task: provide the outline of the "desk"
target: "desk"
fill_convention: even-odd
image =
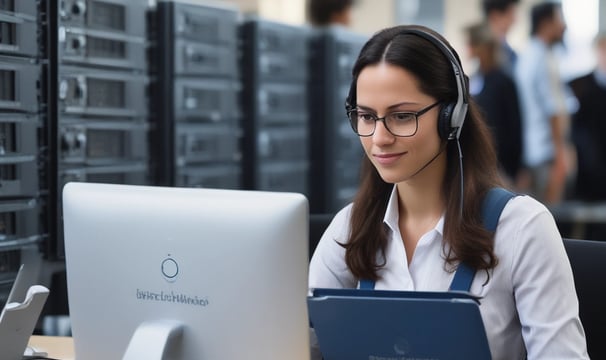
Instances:
[[[33,346],[39,351],[43,351],[48,353],[48,357],[63,360],[74,360],[74,348],[73,339],[70,337],[48,336],[31,336],[28,346]]]

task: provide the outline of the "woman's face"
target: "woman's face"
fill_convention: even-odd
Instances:
[[[391,134],[385,127],[384,122],[377,120],[374,134],[367,137],[359,137],[366,154],[384,181],[388,183],[399,183],[414,178],[425,178],[435,173],[437,169],[445,169],[445,152],[432,161],[440,152],[442,143],[439,137],[437,129],[437,119],[440,106],[436,106],[418,117],[418,128],[416,134],[410,137],[398,137]],[[438,100],[420,91],[417,79],[409,72],[397,66],[382,62],[375,65],[366,66],[358,76],[356,93],[358,110],[375,114],[380,118],[390,113],[403,111],[416,112],[434,103]]]

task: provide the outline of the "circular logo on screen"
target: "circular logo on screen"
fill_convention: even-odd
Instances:
[[[179,273],[179,266],[176,260],[174,260],[169,254],[168,257],[163,260],[161,264],[161,271],[163,276],[166,280],[170,282],[174,282],[176,279]]]
[[[396,354],[401,355],[407,355],[410,351],[410,345],[408,341],[404,338],[402,337],[397,337],[394,343],[394,350]]]

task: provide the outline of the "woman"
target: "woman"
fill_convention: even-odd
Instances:
[[[361,185],[355,200],[336,215],[317,246],[310,265],[309,288],[357,288],[361,280],[374,280],[376,289],[434,291],[446,291],[460,262],[477,270],[470,291],[483,297],[480,308],[493,359],[572,359],[587,358],[584,334],[578,315],[578,305],[570,265],[553,218],[544,206],[529,196],[516,196],[503,209],[495,235],[482,228],[481,206],[485,193],[491,188],[500,185],[495,154],[489,132],[469,96],[457,55],[442,37],[429,29],[417,26],[400,26],[379,31],[364,46],[353,69],[353,81],[348,102],[348,115],[367,155],[363,161]]]

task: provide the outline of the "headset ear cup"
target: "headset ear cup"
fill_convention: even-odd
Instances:
[[[441,106],[439,114],[437,123],[438,127],[438,134],[442,140],[448,140],[450,133],[452,128],[451,123],[453,111],[456,104],[454,103],[448,103]]]

